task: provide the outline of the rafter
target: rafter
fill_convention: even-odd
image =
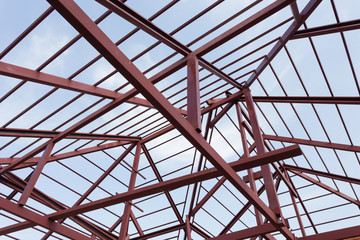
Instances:
[[[60,160],[77,156],[103,150],[130,144],[133,142],[131,141],[120,141],[118,142],[110,143],[92,147],[82,149],[74,151],[58,154],[50,156],[47,162],[57,161]],[[18,169],[27,167],[35,165],[39,162],[40,158],[41,157],[32,157],[34,158],[30,158],[22,164],[14,168]],[[17,161],[21,160],[21,158],[0,158],[0,165],[10,164]]]
[[[310,140],[294,138],[285,137],[281,136],[265,135],[263,135],[264,139],[277,141],[293,143],[318,147],[328,148],[342,150],[347,151],[360,152],[360,146],[356,146],[343,144],[326,142]]]
[[[305,7],[301,13],[300,12],[300,17],[294,21],[271,50],[266,56],[265,58],[256,69],[255,71],[246,82],[244,86],[249,87],[258,77],[265,69],[275,57],[283,48],[285,45],[291,38],[316,8],[320,3],[323,0],[311,0]]]
[[[67,79],[53,75],[40,72],[0,61],[0,75],[2,75],[18,79],[29,81],[46,85],[58,88],[65,89],[78,92],[92,95],[109,99],[116,99],[122,96],[123,94],[118,92],[95,86],[72,80]],[[141,98],[136,97],[132,97],[127,100],[127,102],[133,104],[141,106],[149,107],[154,108],[148,101]],[[182,110],[178,110],[185,114],[187,113]]]
[[[61,133],[61,132],[57,131],[53,131],[37,130],[29,129],[7,128],[0,128],[0,136],[13,137],[20,137],[43,138],[51,138]],[[134,136],[118,135],[103,134],[87,133],[73,132],[75,133],[70,134],[64,138],[71,139],[81,139],[102,140],[125,141],[138,141],[142,139],[138,136]]]
[[[324,189],[331,192],[340,197],[346,200],[355,204],[360,207],[360,201],[357,200],[337,190],[332,188],[325,184],[312,178],[309,176],[302,173],[298,172],[294,170],[290,170],[290,171],[303,178]]]
[[[339,23],[326,25],[297,31],[293,36],[292,39],[298,39],[302,38],[318,36],[328,34],[341,32],[359,29],[360,27],[360,19],[356,19],[358,20],[347,21]]]

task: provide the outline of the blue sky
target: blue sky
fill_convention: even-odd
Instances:
[[[286,51],[282,50],[272,62],[273,69],[289,96],[305,96],[306,92],[311,96],[331,96],[325,81],[326,76],[334,96],[359,96],[340,34],[313,37],[316,53],[312,48],[309,39],[291,40],[286,46],[297,68],[299,76],[303,79],[306,90],[301,86],[298,76],[291,64]],[[78,33],[55,11],[0,61],[36,70],[47,59],[74,37]],[[331,142],[360,145],[358,118],[358,106],[339,105],[338,109],[332,105],[319,105],[293,104],[312,140],[328,141],[321,124],[325,127]],[[0,0],[1,32],[7,33],[0,36],[0,50],[4,49],[32,22],[49,7],[47,1],[12,1]],[[258,116],[263,131],[268,134],[308,139],[290,104],[275,104],[259,103]],[[44,174],[52,176],[81,194],[91,185],[87,180],[70,172],[66,167],[77,169],[82,174],[94,182],[102,171],[79,156],[56,163],[49,163],[44,170]],[[195,152],[195,164],[199,155],[182,136],[150,151],[161,173],[165,174],[182,167],[192,164]],[[253,1],[226,0],[214,9],[173,36],[185,45]],[[44,72],[67,78],[99,54],[84,39],[80,40],[42,70]],[[341,157],[348,176],[358,177],[359,166],[354,153],[321,149],[301,147],[315,169],[326,171],[322,158],[331,172],[345,174],[339,164],[336,154]],[[2,126],[53,88],[28,82],[11,96],[0,104],[0,125]],[[226,115],[217,124],[212,134],[211,144],[228,163],[237,160],[242,148],[236,128]],[[61,88],[18,119],[7,126],[13,128],[31,128],[39,121],[79,94]],[[205,0],[183,0],[176,4],[153,22],[168,33],[215,1]],[[279,22],[291,17],[290,9],[286,8],[253,28],[243,33],[203,57],[210,62]],[[154,109],[142,114],[144,107],[138,107],[95,132],[102,133],[112,129],[111,134],[129,134],[133,131],[126,128],[143,119],[147,119],[143,124],[160,117]],[[75,114],[99,100],[101,98],[87,95],[81,97],[52,117],[34,128],[52,130]],[[112,14],[98,26],[115,42],[135,28],[116,14]],[[36,186],[51,196],[60,199],[70,206],[80,197],[74,192],[64,189],[43,174]],[[140,31],[118,47],[131,59],[155,42],[154,38]],[[102,58],[72,80],[94,84],[115,69]],[[329,1],[323,1],[306,23],[308,28],[337,23]],[[251,50],[278,37],[286,30],[289,22],[272,33],[247,46],[215,64],[219,68],[242,56]],[[139,69],[144,71],[173,52],[169,47],[161,44],[134,62]],[[358,45],[360,38],[360,31],[344,32],[345,39],[355,70],[355,76],[360,79],[360,51]],[[360,2],[355,0],[339,1],[335,2],[340,21],[359,19]],[[263,1],[246,14],[242,15],[191,46],[192,51],[274,1]],[[166,5],[169,1],[128,0],[127,4],[147,18]],[[268,66],[259,78],[269,96],[285,96],[272,70]],[[132,108],[132,104],[123,104],[78,131],[89,132],[105,122]],[[139,218],[140,223],[145,229],[175,219],[167,209],[158,216]],[[232,194],[222,187],[215,196],[227,205],[235,205],[238,198],[245,200],[228,182],[224,185],[231,190]],[[76,1],[94,21],[106,10],[94,1]],[[199,211],[196,221],[211,229],[211,233],[216,234],[222,229],[221,224],[211,219],[205,211]],[[17,152],[20,147],[29,144],[36,139],[19,139],[0,152],[0,157],[8,157]],[[123,76],[117,73],[98,86],[113,90],[127,83]],[[225,222],[231,218],[231,212],[225,211],[214,198],[204,208],[214,209],[217,216]],[[223,71],[227,73],[269,52],[274,43]],[[322,207],[322,201],[329,203],[341,203],[340,198],[327,196],[316,201],[307,201],[306,205],[310,211]],[[111,194],[127,190],[117,181],[109,176],[102,185]],[[181,69],[155,86],[161,90],[186,75],[186,69]],[[0,97],[14,87],[20,80],[0,76]],[[56,130],[64,130],[106,104],[111,100],[105,100]],[[113,161],[102,152],[86,155],[104,169]],[[152,201],[138,204],[144,209],[166,206],[165,196],[161,195]],[[172,192],[181,212],[187,188],[181,188]],[[103,210],[90,212],[89,216],[102,216],[107,219],[105,224],[111,225],[117,218]],[[177,130],[173,131],[148,143],[149,149],[178,134]],[[352,191],[349,184],[336,182],[340,190],[356,198],[353,192],[360,193],[360,189],[356,185]],[[324,192],[318,186],[300,190],[306,199]],[[183,56],[178,55],[146,74],[150,77]],[[112,173],[126,183],[129,173],[120,166]],[[253,96],[264,96],[265,92],[257,80],[251,87]],[[22,239],[32,233],[35,240],[42,235],[34,231],[21,231],[13,235]],[[104,191],[98,188],[89,198],[93,200],[110,196]],[[340,214],[352,214],[354,207],[348,205],[332,216],[340,218]],[[199,194],[203,196],[215,184],[216,180],[208,180]],[[184,81],[163,94],[170,97],[175,91],[186,88]],[[191,166],[163,178],[168,179],[191,172]],[[256,63],[234,74],[235,78],[257,67],[260,62]],[[204,101],[230,88],[225,86],[200,100]],[[73,140],[62,140],[54,147],[54,153]],[[107,151],[115,157],[125,150],[120,147]],[[143,171],[148,180],[153,179],[155,175],[146,167]],[[310,167],[303,157],[297,157],[299,166]],[[348,138],[339,116],[340,112],[352,139]],[[325,224],[318,229],[324,231],[340,226]],[[25,178],[30,172],[30,168],[15,172]],[[313,214],[316,222],[324,221],[324,214]],[[201,83],[201,88],[218,78],[211,77]],[[187,95],[184,91],[170,100],[174,102]],[[140,169],[149,165],[143,155],[140,162]],[[255,224],[254,218],[244,218],[249,227]],[[64,152],[80,146],[87,141],[79,141]],[[293,215],[291,208],[284,208],[284,216]],[[183,150],[184,152],[165,161],[160,160]],[[298,177],[293,178],[299,186],[307,184]],[[122,204],[111,207],[121,215]],[[0,147],[8,142],[9,138],[0,137]],[[0,226],[6,226],[10,221],[1,217]],[[299,9],[303,8],[308,1],[298,0]],[[288,195],[279,199],[285,205],[290,199]],[[142,115],[123,125],[127,119],[138,114]],[[231,118],[236,119],[235,108],[228,113]],[[46,141],[42,140],[30,147],[27,152]],[[315,53],[318,54],[324,74],[317,62]],[[133,156],[129,155],[125,160],[132,165]],[[220,81],[211,88],[219,87],[226,82]],[[242,223],[237,223],[233,229],[243,228]],[[209,72],[205,70],[200,73],[200,77],[206,76]],[[10,190],[1,186],[1,191],[6,194]],[[136,216],[143,215],[140,211],[133,209]],[[184,100],[175,105],[179,107],[186,104]],[[119,91],[125,92],[132,87],[128,86]],[[286,191],[285,185],[280,185],[280,191]],[[225,136],[232,146],[225,141],[219,131]],[[94,146],[100,142],[96,141],[86,147]],[[139,177],[137,184],[146,182]],[[276,149],[283,146],[274,142]],[[280,118],[277,111],[281,113],[284,123]],[[335,187],[333,182],[327,182],[330,186]],[[207,88],[201,92],[205,93],[211,89]],[[137,231],[131,226],[130,232]],[[32,206],[38,204],[31,200]],[[267,116],[268,122],[261,112]],[[312,230],[307,228],[309,235]],[[231,209],[235,214],[237,209]],[[316,113],[321,121],[317,120]]]

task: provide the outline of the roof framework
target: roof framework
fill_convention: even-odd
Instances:
[[[88,1],[49,0],[32,3],[1,3],[9,13],[0,42],[0,196],[0,235],[6,239],[308,239],[344,239],[360,236],[360,175],[359,105],[360,101],[359,73],[360,55],[358,44],[360,37],[360,20],[357,1],[282,0],[233,1],[229,0],[195,1],[166,1],[104,0]]]

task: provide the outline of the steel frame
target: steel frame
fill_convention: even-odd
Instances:
[[[49,86],[51,90],[4,123],[0,129],[0,138],[5,140],[0,149],[0,154],[16,144],[16,152],[0,158],[0,182],[11,193],[1,192],[0,203],[4,218],[13,220],[0,229],[0,235],[15,239],[12,234],[21,230],[39,231],[44,234],[42,239],[66,237],[72,239],[189,239],[342,239],[360,236],[359,226],[350,226],[344,229],[335,228],[326,232],[317,230],[322,225],[360,217],[359,213],[336,219],[326,219],[323,223],[313,220],[314,214],[341,207],[360,207],[358,193],[360,178],[349,175],[339,151],[351,152],[359,164],[360,146],[354,144],[340,107],[344,105],[357,106],[360,102],[360,96],[335,96],[312,38],[339,33],[359,95],[360,90],[348,45],[343,31],[359,31],[359,19],[341,22],[335,2],[331,0],[330,4],[337,23],[307,29],[307,18],[315,15],[321,0],[309,0],[303,9],[299,9],[296,0],[278,0],[261,7],[262,0],[254,1],[188,44],[181,43],[175,35],[227,1],[219,0],[208,6],[169,34],[155,24],[154,20],[178,4],[178,0],[171,1],[148,19],[129,6],[125,0],[96,0],[106,11],[94,21],[74,0],[46,0],[51,5],[33,23],[0,53],[0,75],[18,83],[0,98],[0,103],[5,102],[28,83]],[[56,11],[79,34],[51,56],[35,70],[7,62],[6,58],[11,52]],[[310,96],[288,46],[297,39],[308,39],[331,96]],[[42,71],[81,39],[86,40],[99,54],[67,78]],[[78,94],[32,126],[25,129],[11,126],[59,90],[74,92]],[[289,67],[293,69],[307,96],[289,96],[276,70],[276,57],[281,53],[286,55]],[[332,142],[317,108],[318,104],[334,106],[348,139],[342,143]],[[39,127],[78,100],[89,95],[98,100],[52,129],[43,129]],[[110,15],[119,17],[136,27],[115,43],[100,26]],[[324,141],[313,140],[296,108],[299,104],[310,106],[326,136]],[[137,33],[147,34],[156,42],[131,59],[118,47]],[[71,185],[50,175],[45,171],[48,166],[61,166],[90,184],[87,190],[79,192]],[[93,85],[78,80],[78,76],[101,59],[105,61],[115,69]],[[258,35],[227,52],[222,52],[223,47],[260,25],[287,10],[292,16],[282,17]],[[69,206],[38,187],[45,177],[78,196]],[[167,46],[169,55],[142,72],[136,61],[159,46]],[[307,137],[296,138],[278,104],[287,104],[294,112]],[[190,150],[194,152],[192,163],[164,172],[161,164],[177,157]],[[308,202],[328,196],[343,199],[347,202],[322,209],[308,209]],[[262,78],[266,69],[272,73],[284,95],[270,96]],[[262,104],[270,104],[290,135],[278,134],[273,125],[270,114],[264,113]],[[102,172],[95,180],[75,167],[68,167],[67,162],[75,163],[78,158]],[[172,215],[172,221],[146,228],[150,223],[141,220],[168,210]],[[192,46],[243,14],[248,12],[250,16],[228,28],[216,37],[202,42],[200,46]],[[344,174],[330,171],[322,149],[330,149]],[[226,158],[213,141],[217,133],[237,157]],[[127,82],[115,89],[100,86],[116,74],[123,76]],[[221,225],[221,229],[216,233],[204,224],[201,213]],[[120,192],[111,193],[110,186],[102,186],[110,177],[122,186]],[[315,194],[309,198],[302,192],[308,187],[323,188],[326,195]],[[225,222],[224,217],[214,209],[209,209],[213,201],[233,216]],[[159,197],[165,197],[166,202],[160,209],[146,205]],[[110,226],[103,221],[100,212],[108,213],[116,219]],[[172,152],[161,160],[156,150],[165,146]],[[220,199],[224,193],[232,195],[240,207]],[[318,157],[324,168],[314,168],[308,155]],[[241,137],[239,142],[233,141],[223,126],[227,120],[227,127],[235,129],[231,136]],[[113,161],[104,168],[97,161],[100,155]],[[191,145],[185,149],[172,143],[177,138]],[[185,77],[173,82],[167,81],[185,69]],[[180,203],[175,192],[186,188],[184,200]],[[266,96],[252,96],[255,83]],[[92,196],[100,189],[111,196],[97,198]],[[262,38],[274,32],[278,37],[258,43]],[[233,60],[233,56],[249,46],[250,51]],[[344,191],[337,181],[345,182],[352,189]],[[34,140],[26,146],[17,143],[24,139]],[[288,193],[289,204],[282,204],[283,195]],[[99,123],[109,112],[115,116]],[[294,208],[294,215],[288,216],[287,207]],[[307,147],[313,147],[315,154],[307,154]],[[95,123],[96,127],[90,131],[87,127]],[[28,177],[20,177],[21,171],[26,172]],[[300,185],[300,178],[309,185]],[[92,211],[99,212],[99,216],[92,216]],[[167,85],[162,90],[158,83]],[[118,110],[124,106],[130,106],[125,110]],[[260,5],[258,11],[251,11]],[[121,167],[121,174],[115,173]],[[47,230],[39,230],[38,225]],[[235,223],[243,224],[240,228]]]

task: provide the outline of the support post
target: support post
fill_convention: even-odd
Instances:
[[[266,152],[260,128],[255,110],[255,108],[250,89],[247,88],[243,90],[248,110],[251,125],[253,133],[254,140],[258,151],[258,154],[262,154]],[[261,170],[263,177],[265,186],[270,209],[275,213],[279,219],[281,215],[280,205],[277,196],[276,191],[269,164],[261,166]]]
[[[186,219],[186,236],[188,240],[189,240],[193,239],[191,237],[191,230],[189,217],[187,214]]]
[[[300,228],[303,238],[304,236],[305,238],[306,234],[301,217],[298,209],[296,201],[294,195],[289,192],[296,215]],[[286,178],[289,181],[290,178],[287,171],[286,170],[285,168],[284,173],[284,174]]]
[[[130,214],[131,216],[131,206],[130,202],[126,202],[125,205],[124,212],[122,216],[122,220],[120,232],[119,236],[119,240],[122,240],[126,238],[128,229]],[[131,173],[129,184],[128,191],[132,191],[135,189],[135,185],[136,181],[137,171],[139,164],[141,149],[141,144],[137,143],[134,160],[133,167],[133,169]]]
[[[196,56],[194,55],[190,55],[189,59],[187,61],[187,112],[188,114],[187,118],[189,122],[193,125],[197,132],[201,132],[201,121],[200,98],[199,75],[198,64],[198,60]]]
[[[249,157],[250,153],[249,152],[244,125],[241,123],[243,123],[242,112],[239,104],[237,102],[236,104],[236,110],[238,119],[239,129],[240,127],[241,140],[245,157]],[[247,170],[248,176],[251,189],[255,192],[257,192],[253,170],[250,168],[248,169]],[[255,207],[255,213],[257,224],[258,226],[263,224],[262,217],[259,211]]]

